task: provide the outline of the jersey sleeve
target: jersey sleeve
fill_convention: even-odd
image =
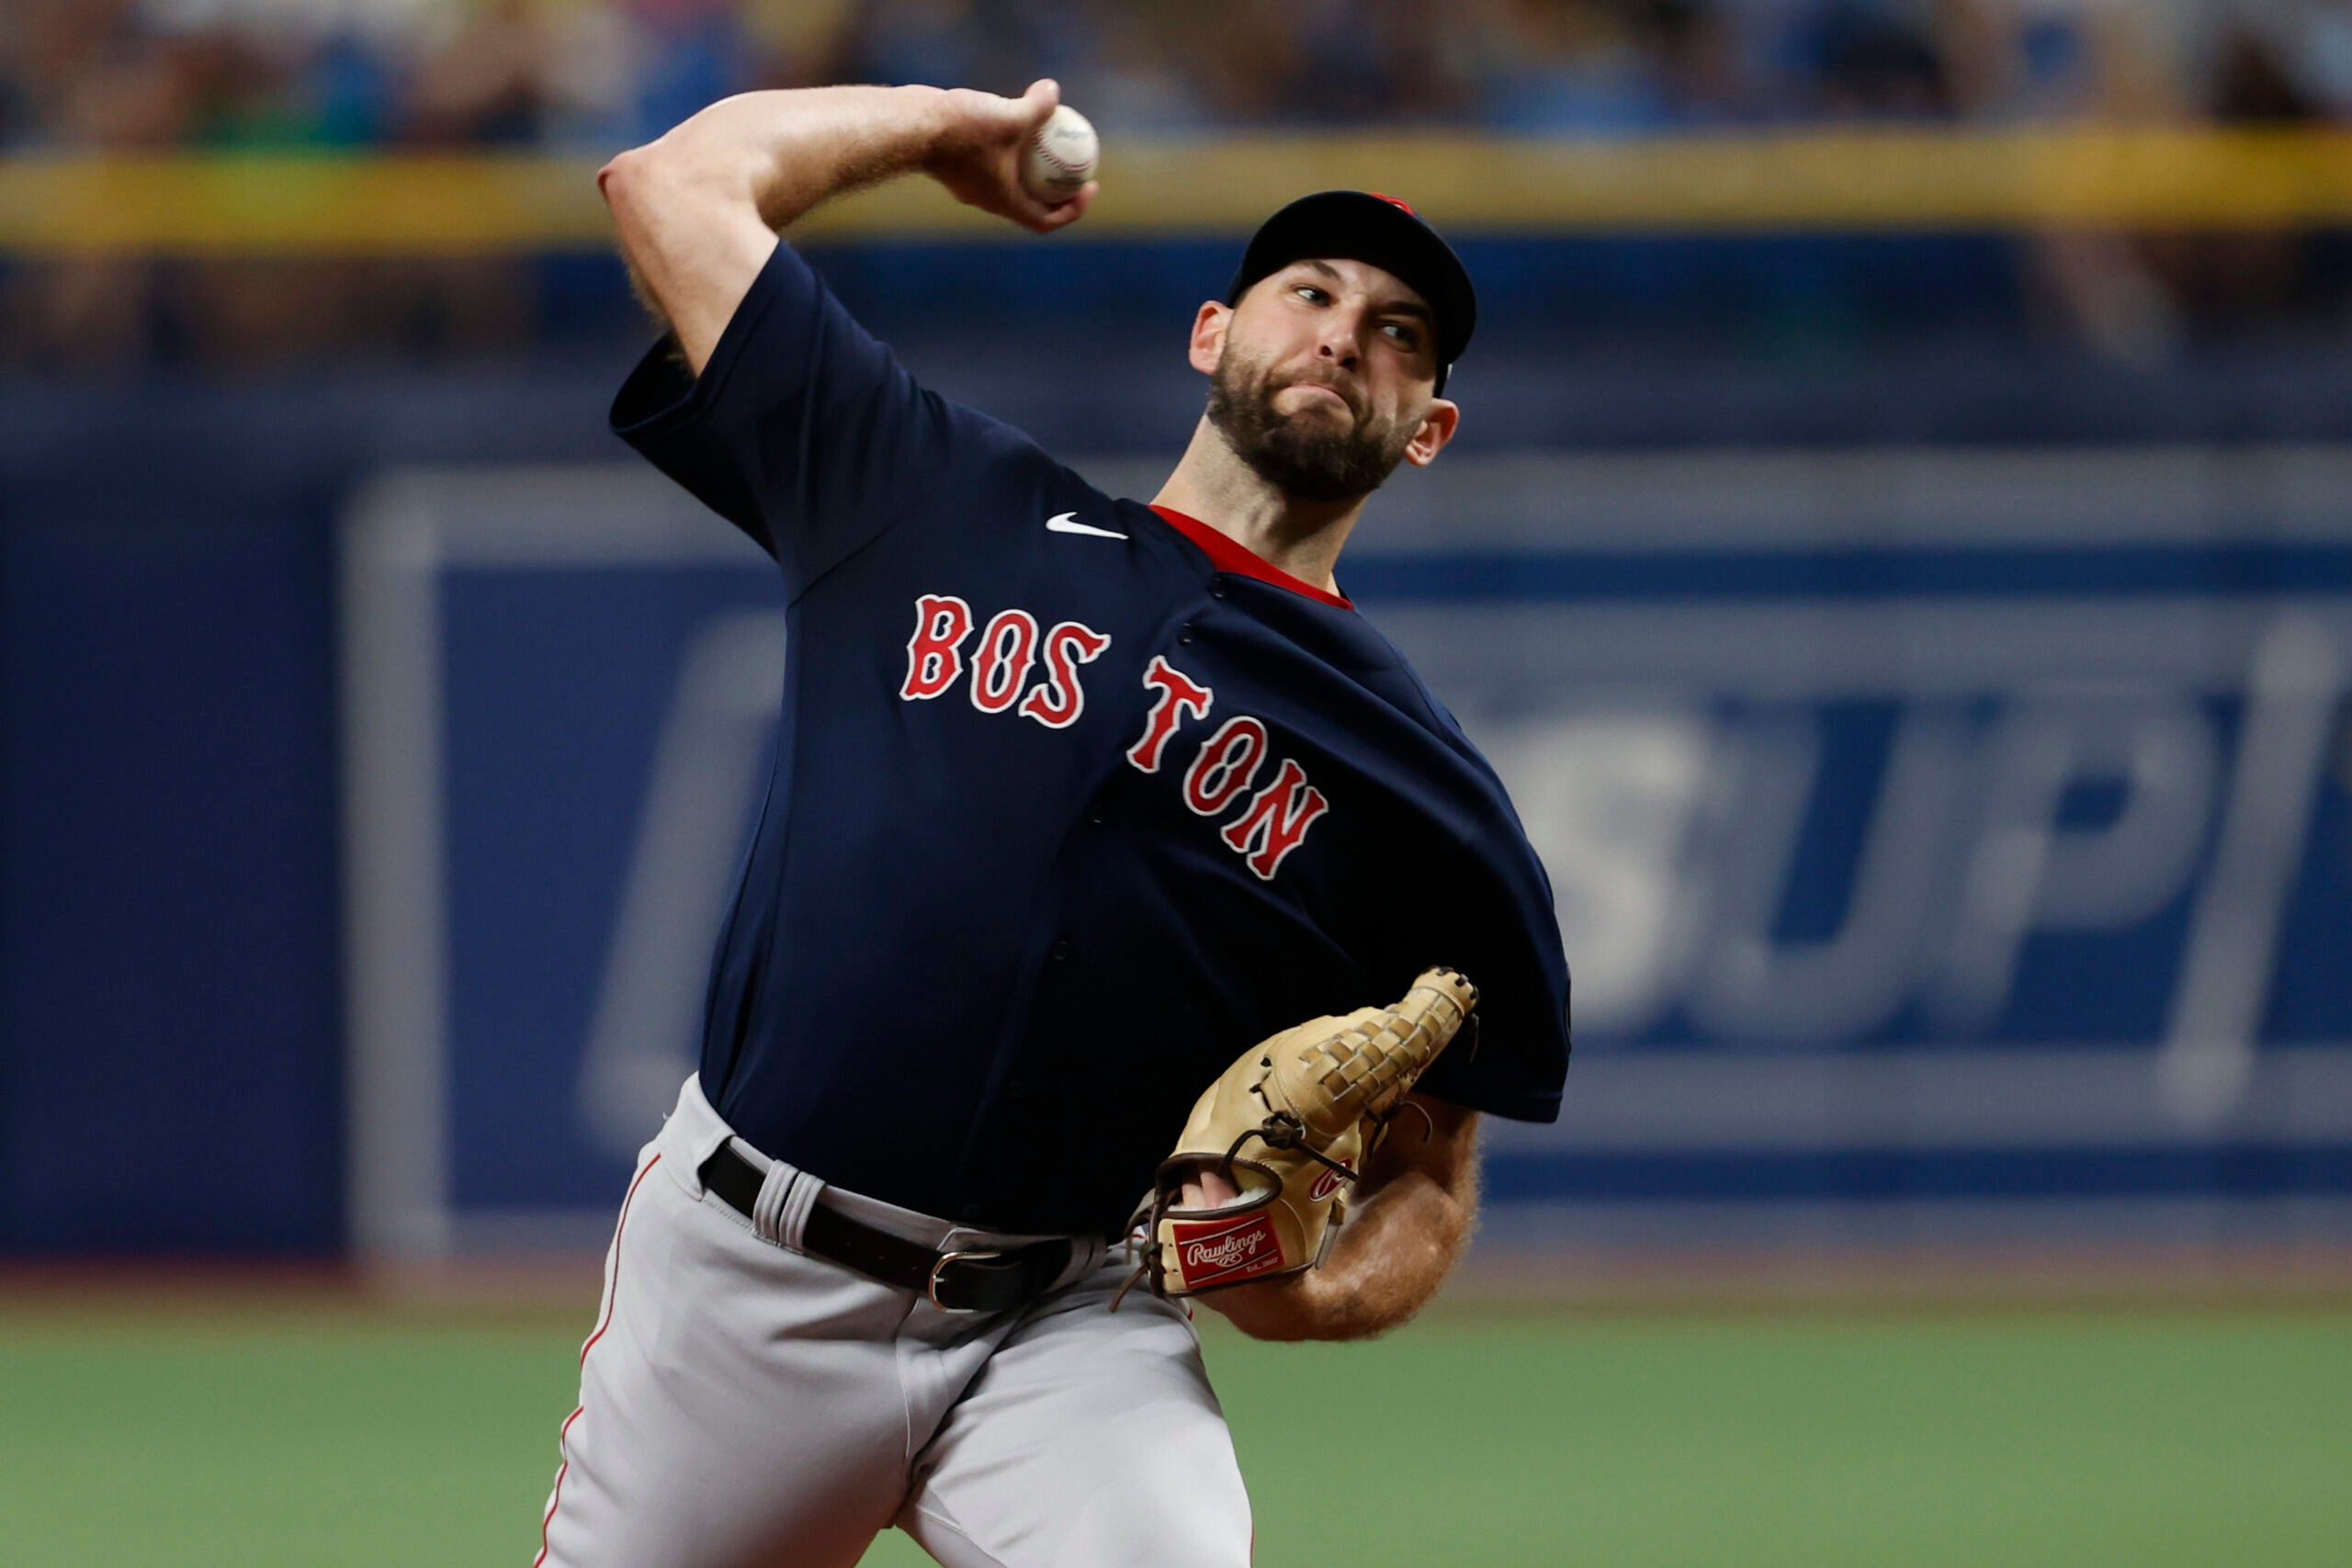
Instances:
[[[1569,976],[1541,868],[1530,850],[1524,873],[1544,888],[1540,903],[1530,888],[1508,886],[1490,874],[1470,878],[1463,897],[1443,913],[1431,961],[1455,965],[1481,989],[1473,1031],[1465,1030],[1422,1078],[1418,1091],[1466,1108],[1521,1121],[1551,1122],[1559,1115],[1570,1051]]]
[[[1481,991],[1473,1032],[1465,1030],[1420,1080],[1419,1092],[1473,1110],[1521,1121],[1551,1123],[1559,1115],[1571,1050],[1570,976],[1547,874],[1495,772],[1451,714],[1414,680],[1442,735],[1484,784],[1478,817],[1435,874],[1441,892],[1422,920],[1407,923],[1419,954],[1398,954],[1401,968],[1444,963],[1459,968]]]
[[[968,436],[945,400],[919,385],[889,351],[861,326],[791,246],[780,242],[738,307],[699,378],[689,371],[671,337],[657,344],[631,373],[614,402],[610,421],[616,434],[775,557],[795,593],[916,508],[934,477],[954,470],[956,444]]]

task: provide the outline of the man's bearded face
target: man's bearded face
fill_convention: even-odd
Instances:
[[[1247,355],[1228,335],[1213,375],[1206,416],[1232,449],[1273,488],[1296,500],[1343,502],[1370,494],[1398,467],[1419,426],[1395,416],[1376,416],[1367,412],[1363,385],[1345,386],[1308,374],[1281,374],[1269,359]],[[1318,400],[1285,415],[1272,405],[1278,392],[1303,381],[1328,387],[1349,403],[1353,417],[1341,420]]]

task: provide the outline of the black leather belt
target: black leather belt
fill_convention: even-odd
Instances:
[[[1049,1288],[1070,1263],[1074,1245],[1068,1238],[1050,1238],[1009,1250],[959,1250],[943,1253],[866,1224],[825,1205],[821,1201],[809,1207],[801,1238],[801,1249],[886,1284],[920,1292],[935,1306],[952,1312],[998,1312],[1023,1304]],[[722,1144],[699,1169],[704,1187],[747,1217],[752,1217],[766,1175],[728,1144]]]

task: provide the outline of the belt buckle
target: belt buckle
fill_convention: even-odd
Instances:
[[[975,1249],[967,1251],[952,1251],[942,1255],[932,1268],[925,1286],[924,1294],[930,1304],[945,1313],[970,1313],[984,1310],[977,1307],[958,1307],[944,1303],[938,1293],[943,1273],[952,1264],[963,1261],[995,1259],[1008,1256],[1004,1251]]]

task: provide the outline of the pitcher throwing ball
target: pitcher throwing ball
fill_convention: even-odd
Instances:
[[[1403,203],[1352,190],[1313,194],[1276,212],[1251,240],[1226,298],[1199,307],[1185,352],[1208,382],[1207,412],[1151,504],[1103,495],[1014,430],[925,390],[844,310],[777,231],[833,194],[922,172],[967,202],[1042,232],[1081,219],[1095,187],[1048,207],[1022,188],[1019,151],[1058,100],[1043,82],[1017,99],[912,87],[774,91],[723,101],[603,172],[624,252],[670,333],[622,388],[612,418],[622,437],[775,557],[790,608],[782,726],[767,802],[714,964],[701,1060],[628,1190],[546,1518],[542,1562],[564,1568],[847,1568],[892,1524],[952,1568],[1239,1568],[1250,1559],[1250,1507],[1189,1315],[1194,1298],[1261,1338],[1358,1338],[1402,1323],[1436,1292],[1474,1222],[1476,1117],[1555,1118],[1567,1059],[1566,971],[1544,875],[1494,773],[1403,660],[1350,605],[1333,567],[1371,492],[1400,464],[1435,461],[1460,418],[1440,393],[1475,324],[1472,284],[1451,249]]]

